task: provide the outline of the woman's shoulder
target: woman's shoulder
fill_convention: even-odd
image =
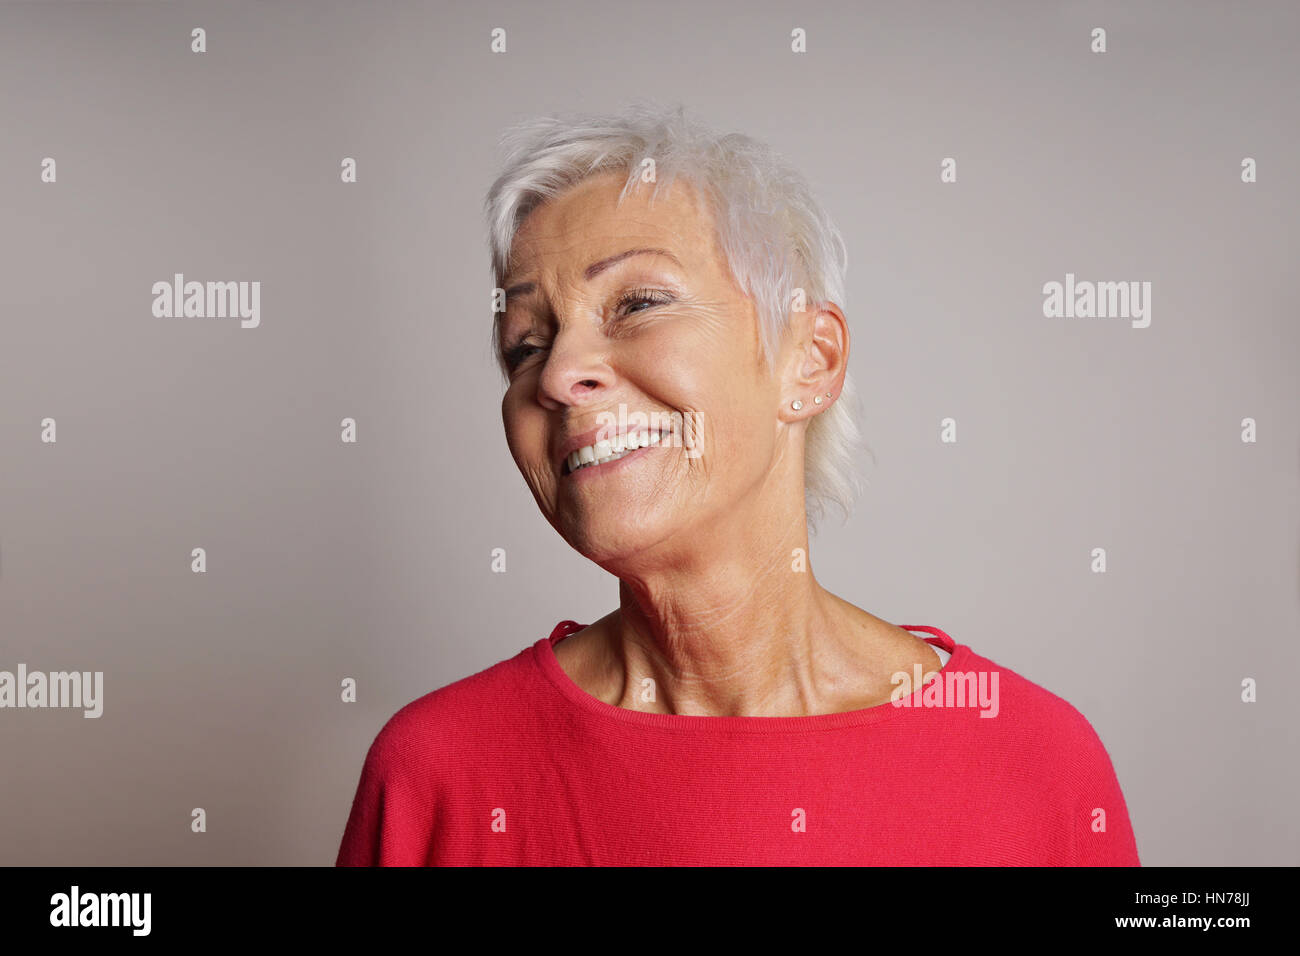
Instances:
[[[946,680],[948,684],[963,682],[985,695],[990,702],[981,716],[989,716],[989,720],[976,720],[976,724],[987,724],[981,729],[1012,739],[1029,754],[1068,765],[1104,763],[1105,769],[1110,770],[1109,756],[1096,730],[1084,713],[1064,696],[969,648],[960,646],[945,671],[956,672]]]
[[[431,691],[402,706],[386,720],[372,743],[367,760],[393,766],[417,761],[424,766],[430,753],[451,751],[458,747],[473,746],[478,735],[498,733],[513,712],[525,706],[531,695],[528,686],[536,677],[528,659],[532,650],[531,645],[511,657]]]
[[[966,740],[972,755],[986,769],[998,770],[1000,778],[1019,780],[1024,804],[1060,815],[1062,823],[1052,832],[1069,836],[1062,859],[1081,865],[1140,865],[1124,795],[1110,754],[1090,720],[1065,696],[966,648],[961,669],[997,675],[999,706],[996,719],[973,719],[972,739]]]

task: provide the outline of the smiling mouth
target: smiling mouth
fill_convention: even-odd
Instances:
[[[574,451],[564,460],[562,474],[568,475],[587,468],[617,460],[642,448],[661,444],[663,439],[671,434],[671,429],[635,432],[625,435],[617,435],[611,440],[602,440]]]

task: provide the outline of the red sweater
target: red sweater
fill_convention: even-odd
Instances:
[[[1126,805],[1107,752],[1085,717],[1064,700],[953,641],[936,627],[907,626],[952,655],[937,677],[895,701],[852,712],[796,717],[716,717],[644,713],[607,704],[580,689],[560,667],[552,645],[585,625],[565,620],[550,635],[508,660],[421,697],[394,714],[369,747],[336,865],[1140,865]]]

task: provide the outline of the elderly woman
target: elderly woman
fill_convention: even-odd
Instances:
[[[893,625],[821,587],[808,564],[808,528],[826,502],[851,507],[858,431],[852,415],[842,238],[798,174],[762,145],[740,134],[717,135],[675,111],[638,106],[613,116],[542,120],[521,126],[486,203],[498,302],[493,338],[507,383],[502,408],[507,445],[542,513],[566,542],[619,580],[619,607],[587,626],[566,620],[515,656],[407,704],[387,722],[369,749],[337,860],[340,865],[546,864],[928,864],[1137,865],[1135,840],[1110,758],[1087,720],[1071,705],[932,627]]]

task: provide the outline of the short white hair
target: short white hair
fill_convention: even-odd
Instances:
[[[674,108],[637,103],[611,114],[567,114],[534,119],[509,129],[501,139],[505,168],[488,192],[485,203],[494,287],[503,287],[515,235],[531,211],[549,199],[593,175],[611,171],[627,172],[619,204],[642,182],[643,159],[654,159],[652,200],[679,175],[697,189],[713,213],[716,236],[736,284],[756,302],[763,359],[771,371],[774,347],[788,322],[794,289],[803,287],[808,305],[829,301],[845,308],[846,247],[839,230],[814,198],[803,176],[767,145],[740,133],[720,134],[687,117],[682,106]],[[862,439],[856,420],[857,392],[846,370],[840,395],[807,424],[805,459],[805,507],[811,529],[827,503],[835,503],[847,518],[862,486],[857,461]],[[501,312],[493,321],[492,346],[504,377],[500,343]],[[810,404],[811,396],[795,396]]]

